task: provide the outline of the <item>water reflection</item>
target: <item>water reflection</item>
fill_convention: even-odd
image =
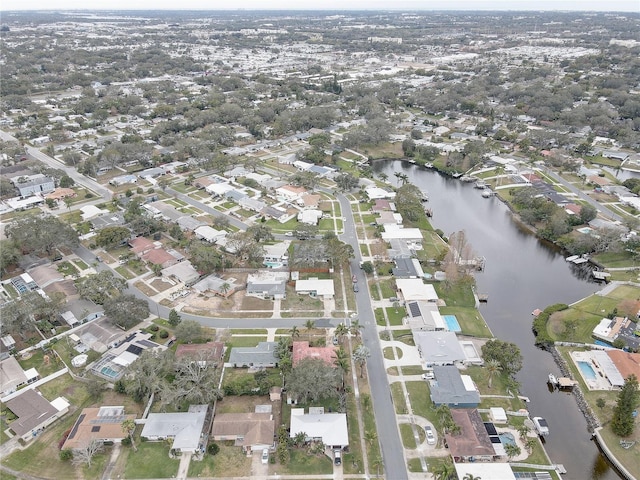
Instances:
[[[590,269],[582,269],[566,261],[561,251],[553,244],[539,241],[523,226],[514,221],[508,208],[495,197],[484,199],[473,186],[414,165],[397,161],[373,162],[372,168],[376,172],[384,172],[391,180],[395,171],[403,171],[412,183],[429,194],[429,206],[434,212],[432,225],[447,235],[463,229],[474,251],[486,258],[486,269],[476,276],[477,291],[489,295],[489,302],[481,305],[480,310],[492,332],[503,340],[516,343],[521,350],[524,360],[523,368],[518,377],[523,395],[531,399],[527,406],[533,416],[544,416],[552,427],[552,432],[546,440],[547,451],[554,463],[564,464],[568,473],[562,477],[569,480],[582,480],[593,478],[600,480],[612,480],[617,478],[617,474],[602,469],[599,462],[604,461],[590,438],[585,419],[578,409],[574,396],[549,391],[546,387],[549,372],[559,375],[558,368],[550,354],[535,347],[531,326],[533,310],[557,303],[573,303],[599,290],[601,286],[591,283]],[[599,477],[593,477],[592,464],[598,466]]]

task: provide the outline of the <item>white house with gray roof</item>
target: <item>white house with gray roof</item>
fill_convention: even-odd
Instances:
[[[278,365],[278,359],[275,354],[277,342],[261,342],[255,347],[235,347],[231,349],[228,363],[233,367],[241,368],[246,367],[262,368],[275,367]]]
[[[160,441],[172,439],[171,451],[175,453],[195,453],[198,451],[203,451],[205,442],[202,437],[208,406],[209,405],[190,405],[188,412],[166,413],[150,413],[148,417],[137,422],[145,424],[140,436],[150,441]]]

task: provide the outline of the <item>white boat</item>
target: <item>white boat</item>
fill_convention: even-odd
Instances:
[[[533,422],[538,435],[542,436],[546,436],[549,435],[549,429],[547,421],[542,417],[533,417],[532,420]]]
[[[493,192],[489,189],[487,188],[482,191],[481,196],[484,198],[490,198],[492,195],[493,197]]]
[[[578,255],[573,255],[568,257],[567,257],[564,259],[568,262],[572,262],[581,257]]]
[[[557,379],[553,373],[549,373],[548,380],[548,382],[555,386],[558,382]]]

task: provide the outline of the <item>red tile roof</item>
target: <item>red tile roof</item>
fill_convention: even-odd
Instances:
[[[336,347],[331,346],[323,347],[310,347],[308,341],[295,341],[293,344],[293,354],[292,363],[294,367],[300,361],[305,358],[318,358],[323,360],[327,365],[332,365],[335,359],[335,353]]]

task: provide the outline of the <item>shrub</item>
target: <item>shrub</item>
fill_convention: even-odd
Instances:
[[[213,456],[219,453],[220,448],[218,444],[216,443],[210,443],[208,447],[208,453]]]
[[[159,330],[159,326],[154,324],[149,327],[149,330],[153,332],[158,332]]]
[[[169,337],[169,335],[168,331],[164,330],[161,330],[159,333],[159,337],[163,339],[165,339]]]
[[[59,452],[59,456],[60,460],[64,461],[68,461],[72,459],[73,457],[73,453],[71,449],[64,449]]]
[[[132,442],[130,437],[126,437],[122,439],[121,444],[124,446],[131,446],[131,444]]]
[[[71,428],[64,432],[62,437],[58,444],[59,451],[60,450],[62,450],[62,446],[63,446],[71,431]]]

